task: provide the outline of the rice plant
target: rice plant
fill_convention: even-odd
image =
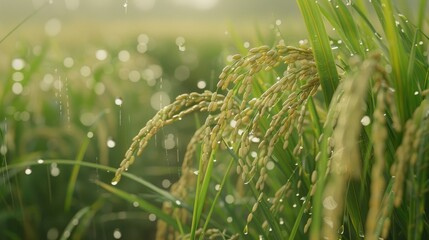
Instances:
[[[272,46],[264,45],[233,56],[233,62],[221,71],[216,91],[195,92],[178,96],[173,103],[161,109],[135,136],[111,184],[116,185],[128,168],[143,155],[149,141],[165,126],[196,116],[197,129],[189,142],[182,164],[180,178],[172,187],[170,191],[175,200],[165,200],[162,207],[162,215],[157,224],[157,239],[420,239],[429,237],[426,199],[428,194],[427,177],[429,157],[429,103],[427,99],[429,92],[428,48],[426,1],[420,1],[417,19],[409,18],[388,0],[372,1],[325,1],[297,0],[308,30],[308,41],[302,40],[299,46],[289,46],[281,39]],[[115,187],[100,185],[121,197],[127,197]]]

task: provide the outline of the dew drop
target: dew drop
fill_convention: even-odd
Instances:
[[[60,173],[60,169],[58,168],[56,163],[52,163],[51,166],[51,171],[50,169],[51,176],[55,177],[59,175]]]
[[[26,175],[30,175],[32,172],[31,168],[26,168],[24,172],[25,172]]]
[[[414,93],[415,96],[419,94],[418,90],[417,92],[416,90]]]
[[[109,136],[109,138],[106,143],[108,148],[114,148],[116,145],[115,141],[111,138]]]
[[[42,159],[38,159],[37,162],[39,164],[43,164],[44,162],[44,160]]]
[[[269,161],[266,165],[267,170],[273,170],[275,166],[275,165],[273,161]]]
[[[126,50],[121,50],[118,54],[118,58],[121,62],[125,62],[129,61],[130,57],[130,53]]]
[[[206,86],[207,85],[205,81],[201,80],[199,82],[198,80],[197,87],[200,89],[204,89]]]
[[[72,220],[71,224],[77,226],[79,223],[79,219],[76,218],[72,219]]]
[[[260,138],[256,137],[252,137],[251,140],[253,143],[259,143],[260,142]]]
[[[23,92],[24,88],[23,90],[23,85],[19,82],[15,82],[12,86],[12,92],[17,95],[19,95]]]
[[[233,120],[230,121],[230,126],[233,128],[235,128],[237,124],[237,121]]]
[[[133,207],[139,207],[139,203],[136,201],[135,201],[132,203]]]
[[[113,237],[116,239],[120,239],[122,236],[122,234],[118,228],[116,228],[113,233]]]
[[[231,204],[234,203],[235,199],[234,196],[233,196],[229,194],[227,196],[226,194],[225,201],[227,204]]]
[[[279,224],[281,225],[285,225],[283,224],[285,223],[283,218],[280,218],[279,220]]]
[[[73,67],[74,63],[74,62],[73,58],[69,57],[67,57],[63,60],[63,64],[66,68],[70,68]]]
[[[293,204],[292,207],[295,208],[297,207],[297,204]]]
[[[199,170],[195,170],[193,173],[195,174],[193,175],[198,175],[199,174]]]
[[[364,126],[368,126],[371,122],[371,120],[369,116],[364,116],[361,120],[361,124]]]
[[[233,219],[233,218],[229,216],[229,218],[228,216],[226,220],[228,223],[232,223]]]
[[[89,131],[87,134],[88,139],[89,138],[93,138],[94,134],[93,132]]]
[[[115,100],[115,105],[120,106],[122,105],[123,101],[124,100],[120,97],[117,97]]]
[[[176,205],[181,206],[181,204],[182,204],[180,200],[176,200],[175,203]]]
[[[85,77],[86,77],[90,76],[91,72],[91,68],[88,66],[82,66],[80,69],[80,74]]]
[[[157,218],[155,214],[151,213],[151,215],[150,213],[148,217],[149,221],[153,222],[156,221]]]
[[[248,226],[246,225],[243,231],[244,235],[248,235]]]
[[[130,81],[136,83],[134,82],[139,82],[141,78],[141,76],[140,72],[136,70],[133,70],[128,73],[128,78]]]
[[[106,59],[107,59],[108,53],[105,49],[100,49],[96,51],[95,56],[97,60],[102,61]]]
[[[344,225],[341,225],[339,229],[338,230],[339,235],[340,234],[344,234]]]
[[[167,188],[171,186],[171,181],[168,179],[164,179],[161,184],[162,184],[163,188]]]
[[[112,185],[114,186],[118,184],[118,181],[112,181],[111,184]]]
[[[326,197],[323,201],[323,204],[324,208],[325,208],[329,210],[334,210],[338,205],[336,201],[333,197],[334,196],[330,196]]]
[[[220,190],[220,184],[216,184],[215,186],[215,190],[218,191]]]

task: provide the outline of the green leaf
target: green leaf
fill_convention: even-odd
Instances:
[[[337,88],[339,79],[329,41],[321,15],[318,4],[313,0],[297,0],[299,7],[304,18],[310,41],[313,51],[315,60],[319,75],[325,102],[325,106],[328,107],[336,88]]]
[[[72,173],[70,177],[69,183],[67,189],[64,207],[67,212],[70,208],[76,183],[78,175],[80,168],[81,165],[77,164],[73,166],[73,168]],[[89,138],[85,138],[79,150],[78,154],[76,158],[76,162],[80,162],[82,161],[89,144],[90,140]]]
[[[154,205],[134,195],[121,190],[105,183],[95,180],[94,182],[98,185],[103,188],[107,191],[131,203],[137,202],[139,207],[140,208],[156,215],[158,219],[165,221],[165,222],[176,230],[179,231],[179,227],[175,219],[169,215],[163,212],[161,208]]]

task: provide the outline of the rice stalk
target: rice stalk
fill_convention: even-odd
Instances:
[[[398,208],[401,204],[403,199],[404,189],[404,183],[406,176],[408,168],[413,167],[416,163],[418,156],[420,144],[423,134],[423,130],[427,128],[427,126],[420,127],[420,124],[428,121],[423,121],[428,118],[429,113],[428,108],[428,101],[424,100],[418,108],[414,111],[412,118],[407,121],[404,130],[404,136],[401,145],[397,148],[396,155],[396,160],[391,167],[390,172],[392,176],[395,180],[393,187],[393,192],[395,193],[394,204]]]
[[[365,113],[365,101],[368,90],[371,77],[376,73],[380,55],[375,53],[372,57],[362,62],[351,76],[347,77],[343,82],[343,91],[337,107],[334,111],[338,111],[336,123],[331,140],[331,145],[333,148],[333,153],[329,165],[329,179],[324,191],[323,202],[323,223],[322,236],[327,239],[336,239],[338,234],[338,230],[342,224],[341,221],[343,214],[346,195],[346,190],[347,182],[354,178],[359,180],[361,173],[361,159],[359,145],[360,134],[362,125],[361,120]]]

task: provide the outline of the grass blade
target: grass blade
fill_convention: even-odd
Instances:
[[[69,211],[71,204],[76,183],[78,175],[80,168],[81,165],[77,164],[73,166],[73,170],[72,171],[67,189],[64,207],[65,211]],[[80,148],[77,156],[75,161],[78,162],[82,162],[83,159],[86,151],[88,147],[90,140],[90,138],[85,138]]]
[[[229,163],[225,172],[225,174],[221,182],[220,187],[214,199],[211,207],[206,218],[206,220],[203,226],[202,233],[200,237],[200,240],[202,240],[204,237],[205,230],[206,230],[210,222],[211,217],[213,212],[214,212],[216,205],[221,194],[223,188],[229,176],[229,173],[232,167],[234,162],[234,158],[231,158],[231,159]]]
[[[60,240],[65,240],[69,238],[76,225],[76,221],[78,221],[86,214],[87,214],[90,209],[90,207],[88,206],[84,208],[83,208],[76,213],[70,221],[63,232],[63,233],[60,238]]]
[[[163,212],[159,207],[155,206],[148,202],[134,195],[121,190],[105,183],[96,180],[95,183],[107,191],[131,203],[136,202],[138,203],[140,208],[151,213],[155,214],[159,219],[164,221],[176,230],[179,231],[179,228],[177,224],[176,220],[169,215]]]
[[[311,0],[297,0],[301,12],[304,18],[312,48],[319,75],[325,102],[325,106],[328,107],[331,101],[333,95],[338,84],[339,79],[331,49],[328,36],[325,29],[318,4]]]
[[[197,189],[195,198],[194,203],[193,215],[191,229],[191,239],[195,239],[195,235],[200,221],[204,205],[208,190],[212,172],[213,168],[213,160],[216,153],[217,149],[213,149],[208,160],[207,166],[204,172],[204,176],[202,176],[203,169],[202,168],[203,165],[200,161],[200,165],[199,172],[197,182]]]
[[[77,163],[75,160],[63,159],[52,159],[50,160],[43,160],[43,162],[31,161],[33,162],[20,162],[15,164],[11,164],[6,167],[6,166],[0,168],[0,173],[8,171],[12,169],[16,171],[22,171],[28,167],[32,166],[41,165],[48,165],[54,163],[60,165],[79,165],[95,169],[103,170],[109,172],[115,172],[116,168],[111,167],[89,162],[82,161]],[[135,175],[124,171],[123,176],[129,179],[146,187],[166,200],[174,202],[179,199],[176,198],[168,192],[164,190],[159,188],[151,183]],[[186,204],[182,204],[183,208],[190,209]]]
[[[45,7],[51,3],[47,2],[35,10],[26,17],[20,22],[4,36],[0,39],[0,45],[3,42],[12,34],[26,22],[34,16],[41,10]]]
[[[397,94],[396,102],[399,115],[401,122],[405,124],[405,120],[409,118],[416,107],[416,105],[411,101],[403,101],[410,96],[410,90],[415,86],[412,86],[414,81],[408,81],[407,76],[408,56],[405,52],[403,43],[399,34],[398,28],[396,25],[395,20],[393,14],[394,14],[391,1],[383,0],[381,2],[382,5],[381,10],[383,15],[384,23],[384,29],[386,37],[389,41],[388,40],[389,57],[392,68],[393,85]]]

